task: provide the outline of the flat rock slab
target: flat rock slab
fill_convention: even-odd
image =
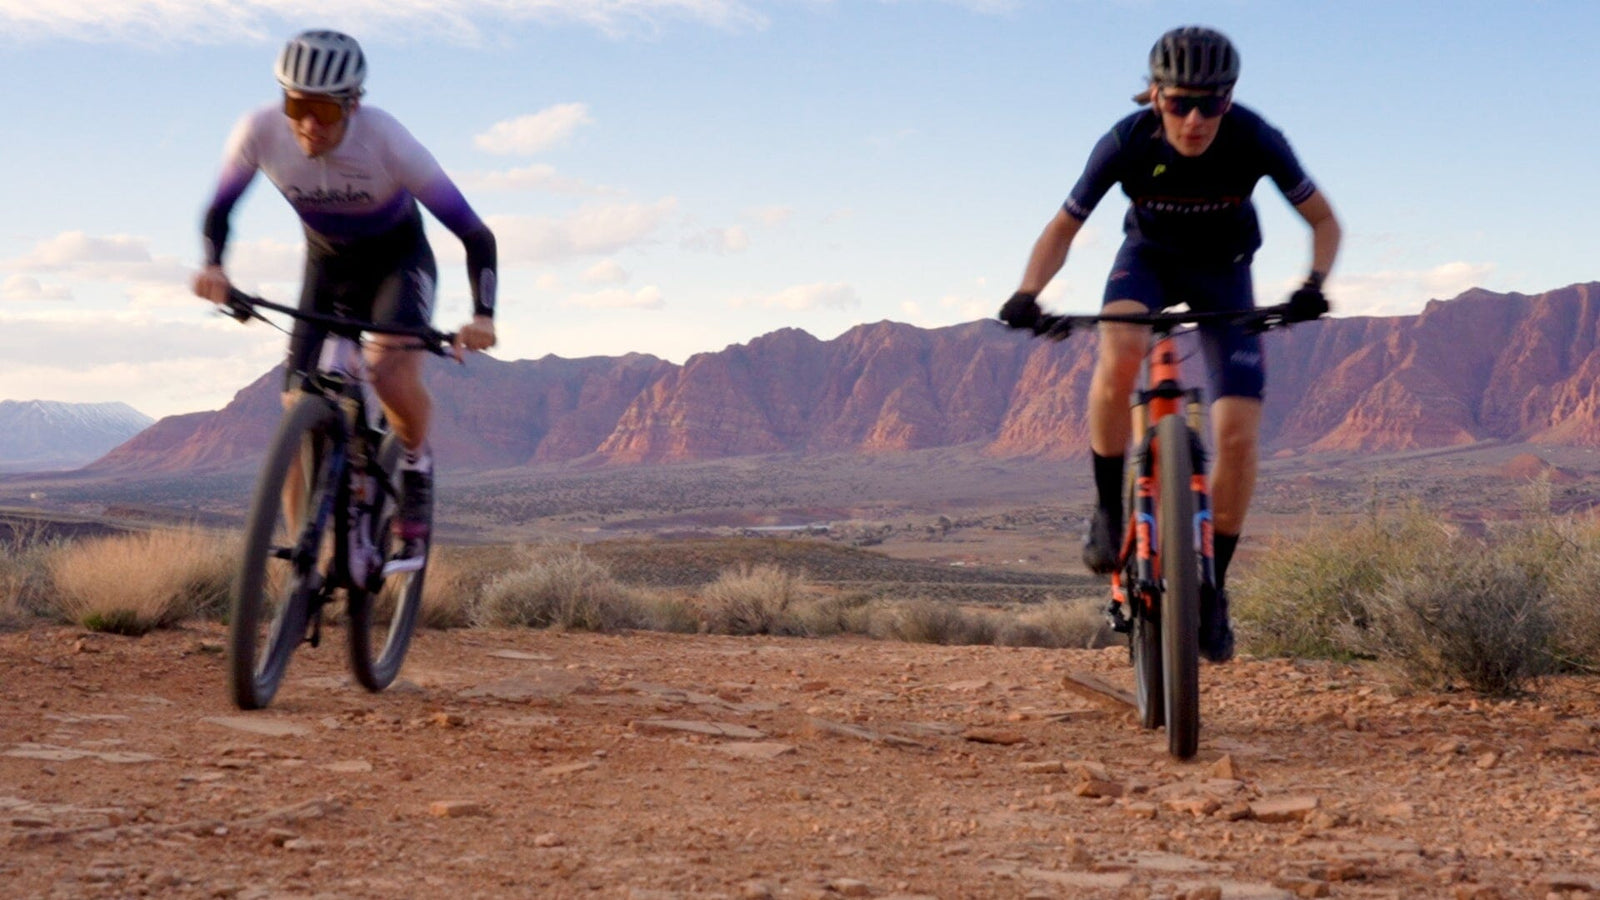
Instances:
[[[688,720],[668,719],[645,719],[634,721],[633,726],[636,730],[651,731],[677,731],[712,736],[754,740],[766,737],[765,733],[753,728],[737,724]]]
[[[488,652],[488,656],[496,658],[521,661],[528,661],[547,662],[554,661],[555,657],[545,654],[507,649]]]
[[[484,698],[518,702],[557,699],[579,693],[594,693],[597,689],[594,679],[563,670],[551,669],[542,669],[459,691],[461,698]]]
[[[276,737],[309,735],[312,730],[310,726],[292,720],[257,716],[230,716],[226,717],[207,717],[200,721],[234,730],[258,735]]]
[[[769,760],[798,752],[795,746],[776,742],[740,741],[710,745],[709,749],[733,757],[755,760]]]
[[[95,759],[112,764],[134,764],[158,761],[160,757],[148,754],[124,751],[98,751],[41,744],[24,743],[5,751],[3,755],[10,757],[33,759],[48,761],[71,761],[83,759]]]

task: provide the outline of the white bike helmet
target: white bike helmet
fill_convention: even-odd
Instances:
[[[355,39],[343,33],[330,30],[309,30],[300,33],[289,40],[278,57],[275,69],[276,79],[284,89],[349,98],[360,96],[366,72],[364,55]]]

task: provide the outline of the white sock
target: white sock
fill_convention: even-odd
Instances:
[[[402,471],[407,470],[427,472],[432,472],[432,458],[427,445],[414,451],[407,449],[404,454],[400,467]]]

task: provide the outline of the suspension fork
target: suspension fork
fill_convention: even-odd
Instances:
[[[1215,587],[1214,527],[1206,465],[1207,456],[1202,439],[1202,416],[1203,396],[1199,388],[1186,390],[1186,413],[1191,439],[1192,474],[1190,487],[1194,495],[1195,516],[1192,530],[1200,566],[1202,585]]]

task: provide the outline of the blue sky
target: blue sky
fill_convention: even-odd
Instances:
[[[281,356],[283,335],[217,318],[186,291],[199,255],[198,225],[227,133],[240,115],[277,97],[270,66],[280,42],[300,27],[337,26],[359,37],[369,57],[368,103],[394,113],[441,161],[500,238],[502,358],[650,353],[677,361],[791,325],[828,339],[858,323],[890,319],[937,327],[991,315],[1015,286],[1033,241],[1078,176],[1091,145],[1132,106],[1150,44],[1168,26],[1203,22],[1230,34],[1245,61],[1236,96],[1282,129],[1345,223],[1346,244],[1329,289],[1338,314],[1407,314],[1473,286],[1533,293],[1600,278],[1592,155],[1600,140],[1591,87],[1600,5],[1584,0],[1391,2],[1298,0],[436,0],[416,5],[385,0],[0,0],[0,85],[8,120],[0,176],[0,399],[123,400],[154,416],[218,407]],[[262,177],[234,215],[229,267],[238,283],[283,301],[297,297],[301,242],[295,217]],[[1118,191],[1099,206],[1045,304],[1085,312],[1096,306],[1126,204]],[[1310,236],[1268,181],[1255,194],[1268,240],[1255,265],[1259,299],[1274,302],[1304,273]],[[454,327],[469,312],[462,250],[452,234],[429,221],[442,276],[438,325]]]

